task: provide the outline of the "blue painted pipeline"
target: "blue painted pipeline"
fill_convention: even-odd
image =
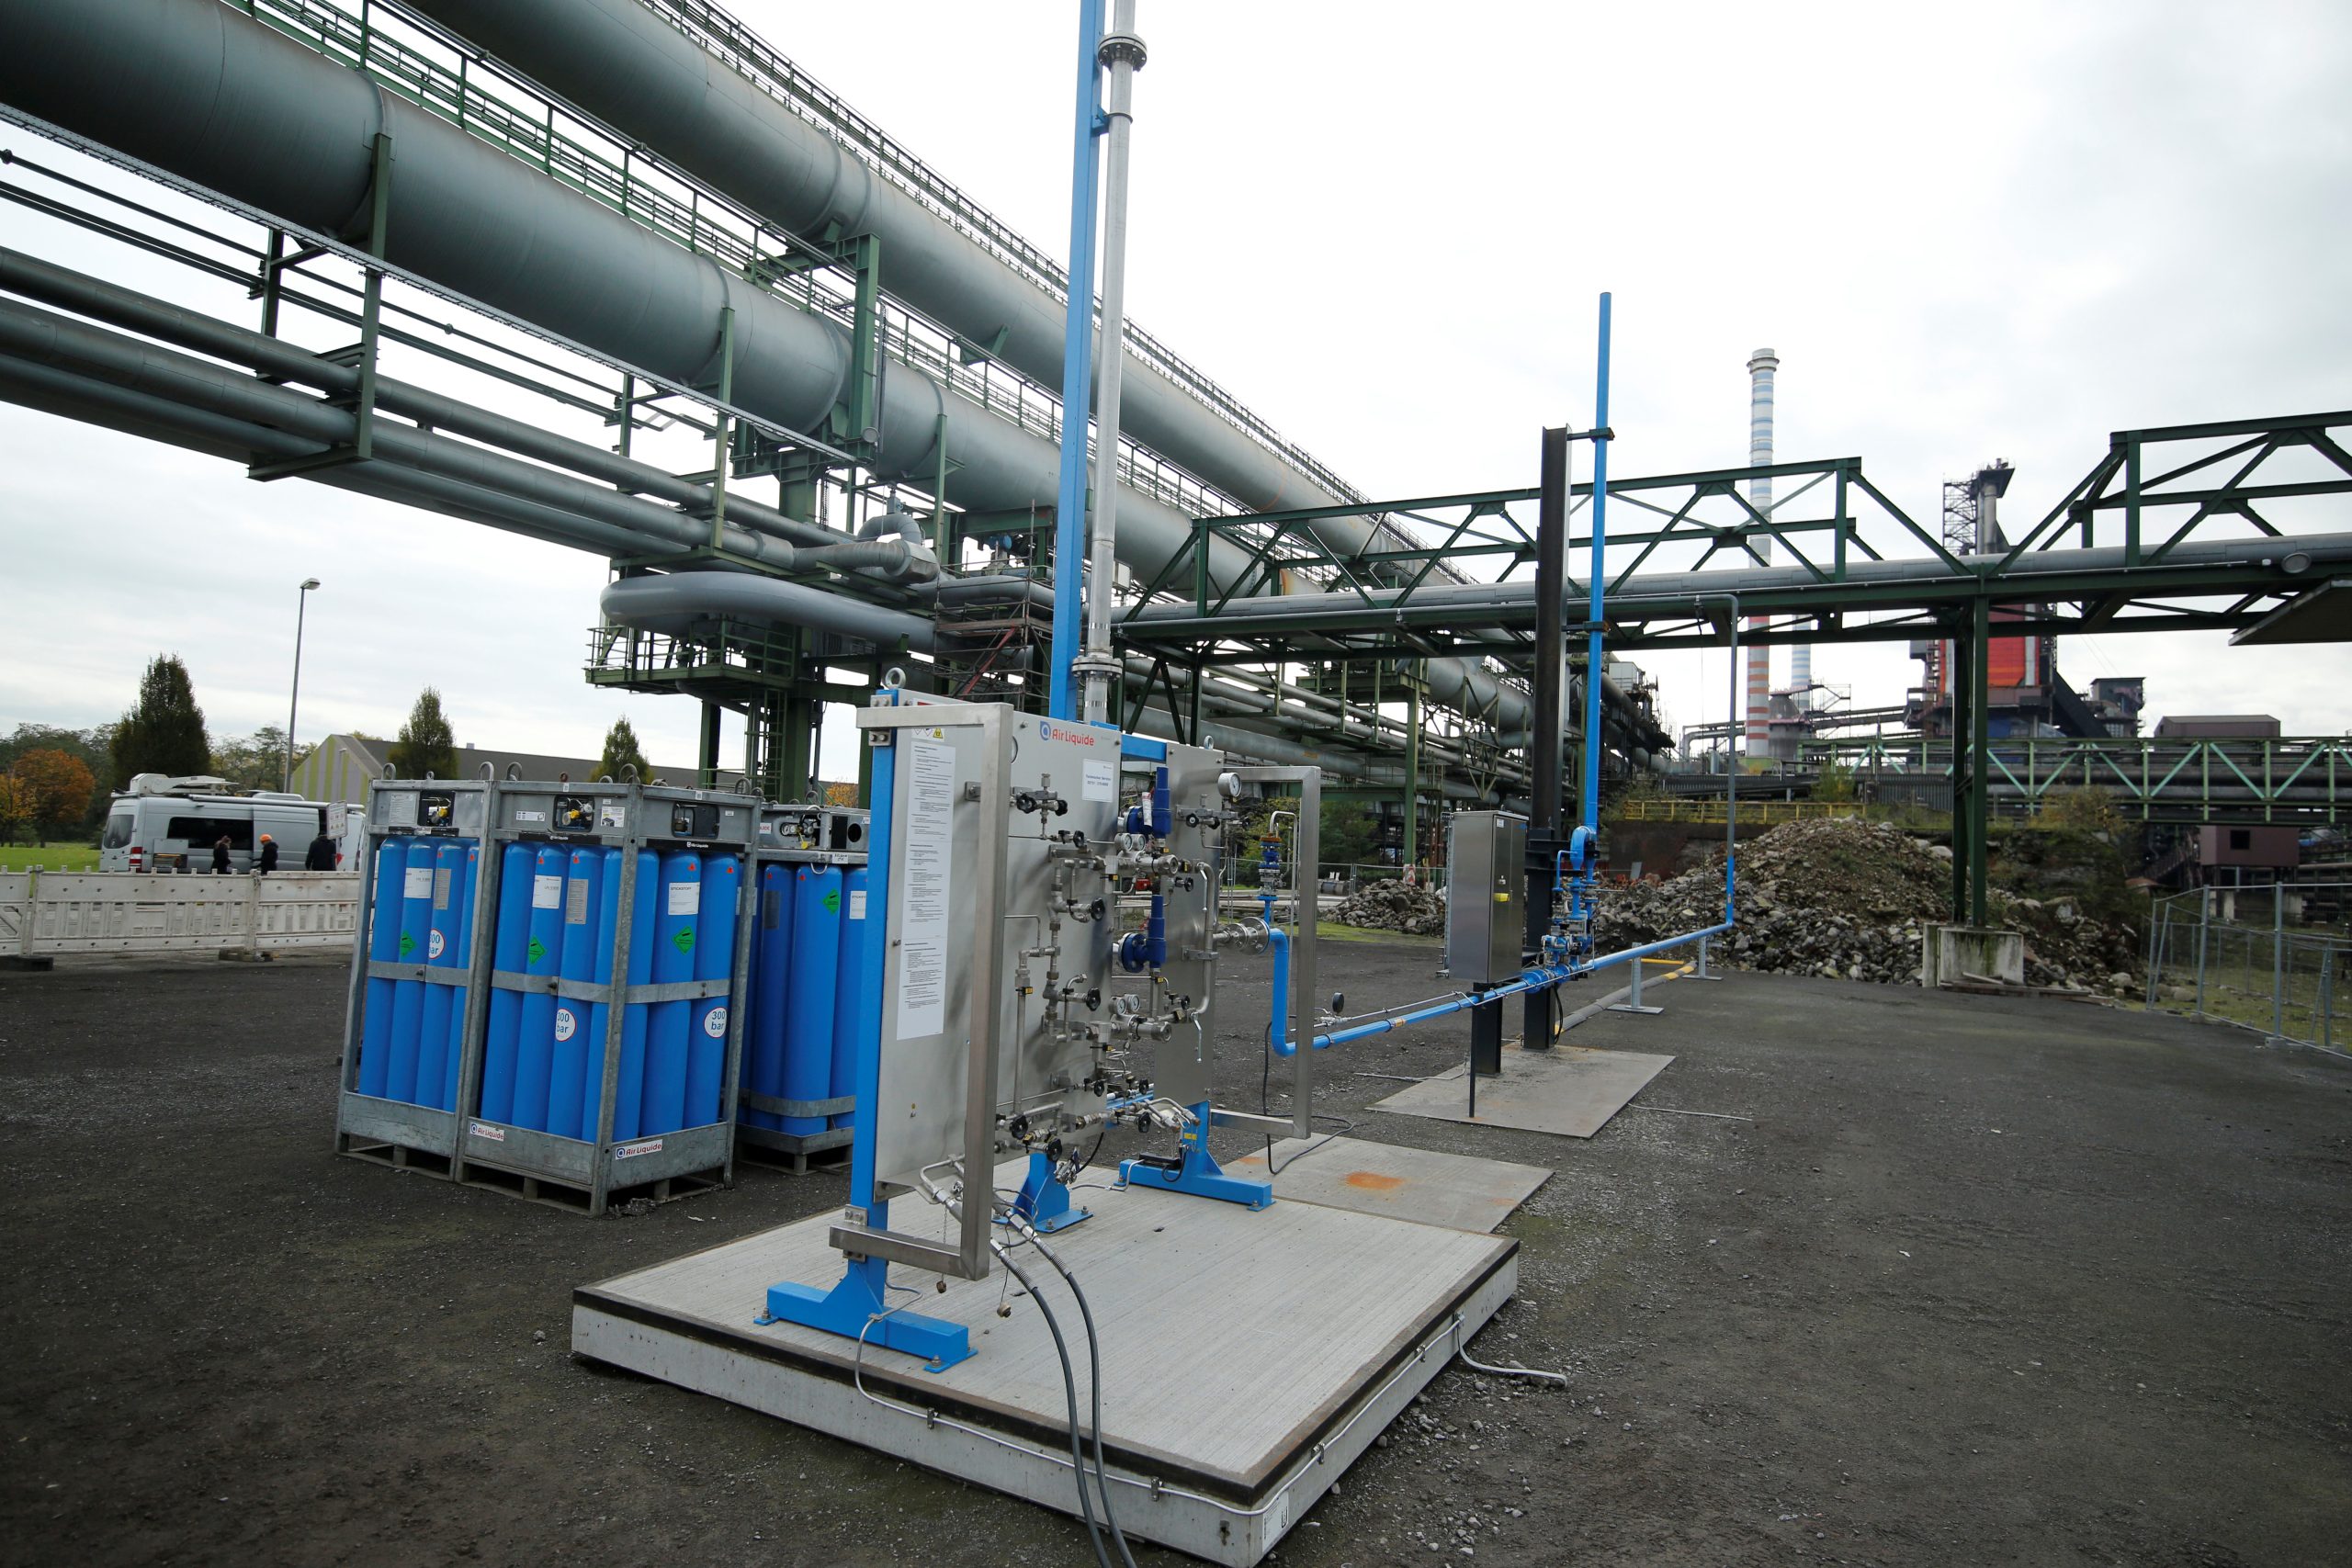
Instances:
[[[1611,953],[1572,968],[1541,967],[1523,971],[1521,980],[1478,993],[1460,995],[1431,1006],[1314,1038],[1313,1048],[1323,1049],[1390,1031],[1405,1025],[1427,1021],[1519,994],[1553,987],[1586,974],[1632,962],[1728,931],[1733,926],[1728,922]],[[1278,1043],[1278,1055],[1295,1055],[1295,1045],[1285,1048]]]

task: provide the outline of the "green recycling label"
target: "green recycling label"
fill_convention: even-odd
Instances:
[[[821,901],[823,907],[828,913],[838,914],[841,907],[841,897],[838,890],[829,890],[824,896]]]
[[[673,943],[682,954],[691,953],[695,941],[693,927],[683,927],[672,937]]]
[[[405,959],[413,953],[416,944],[413,935],[403,932],[400,938],[398,950],[401,956]]]
[[[528,964],[535,966],[539,964],[546,958],[548,951],[540,940],[535,936],[529,940],[527,951]]]

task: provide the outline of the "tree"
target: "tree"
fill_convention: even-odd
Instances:
[[[622,780],[624,766],[634,767],[639,781],[649,781],[652,773],[630,722],[625,716],[616,719],[607,733],[594,773],[596,776]]]
[[[24,753],[9,769],[9,775],[26,797],[27,816],[38,833],[45,837],[62,836],[79,825],[87,812],[97,784],[90,769],[81,759],[59,749],[40,749]]]
[[[390,761],[401,778],[421,778],[428,773],[438,778],[453,778],[458,768],[454,733],[444,713],[438,690],[428,686],[422,691],[390,752]]]
[[[1379,827],[1368,807],[1358,802],[1326,797],[1322,802],[1318,826],[1317,855],[1323,866],[1370,864],[1375,860],[1379,845]]]
[[[197,705],[187,670],[176,655],[159,655],[145,668],[136,701],[116,728],[111,747],[114,776],[118,784],[126,784],[136,773],[152,772],[170,776],[203,775],[212,763],[201,708]]]
[[[10,773],[0,773],[0,843],[13,842],[32,825],[35,812],[33,795]]]
[[[218,775],[247,789],[277,791],[284,781],[288,771],[286,735],[281,727],[264,726],[249,737],[230,737],[220,741],[214,750],[212,768]],[[299,767],[310,750],[298,747],[294,756],[294,766]]]

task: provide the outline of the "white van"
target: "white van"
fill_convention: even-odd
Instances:
[[[226,780],[206,776],[175,778],[145,773],[131,779],[130,791],[114,795],[100,848],[99,870],[209,873],[212,868],[214,845],[224,836],[229,840],[231,870],[242,874],[254,868],[261,837],[266,833],[277,845],[279,871],[301,870],[311,842],[328,827],[330,806],[276,792],[237,793]],[[339,859],[348,851],[339,842]]]

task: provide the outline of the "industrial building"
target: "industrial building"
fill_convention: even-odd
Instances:
[[[1355,1562],[1558,1545],[1501,1523],[1555,1505],[1566,1468],[1653,1423],[1713,1471],[1866,1429],[1812,1406],[1842,1325],[1871,1387],[1998,1389],[1955,1396],[1964,1424],[1886,1463],[1973,1475],[1961,1438],[2059,1419],[2018,1411],[2008,1381],[2106,1354],[2107,1325],[2175,1284],[2169,1261],[1971,1337],[2111,1238],[2095,1218],[2033,1229],[2075,1168],[2132,1224],[2174,1224],[2116,1141],[2157,1119],[2102,1077],[2127,1049],[2163,1052],[2185,1158],[2255,1161],[2221,1116],[2283,1128],[2292,1157],[2341,1142],[2340,1122],[2290,1100],[2337,1069],[2331,944],[2308,1011],[2324,1066],[2196,1055],[2199,1028],[2027,983],[2026,939],[1990,885],[1999,815],[2030,816],[2078,788],[2113,799],[2152,872],[2291,873],[2352,807],[2352,749],[2272,720],[2164,717],[2136,676],[2067,681],[2064,639],[2079,633],[2228,630],[2249,641],[2340,641],[2351,411],[2120,429],[2043,515],[2004,521],[2006,461],[1948,486],[1940,525],[1921,523],[1854,456],[1785,456],[1774,438],[1781,355],[1747,358],[1745,465],[1667,474],[1612,472],[1613,299],[1593,315],[1595,381],[1560,424],[1529,422],[1521,483],[1399,497],[1360,489],[1125,316],[1137,81],[1150,62],[1133,0],[1081,0],[1070,133],[1071,233],[1053,253],[994,216],[711,0],[0,0],[1,196],[74,243],[0,249],[0,399],[241,467],[582,552],[610,568],[581,606],[586,684],[695,705],[695,765],[614,780],[582,760],[464,749],[453,779],[403,778],[375,742],[330,737],[294,787],[368,807],[356,874],[266,914],[259,886],[0,882],[0,944],[68,954],[230,950],[254,966],[245,1000],[185,967],[93,1004],[132,1045],[249,1054],[232,1076],[256,1103],[114,1086],[194,1175],[186,1230],[138,1254],[186,1270],[187,1235],[244,1249],[198,1314],[355,1324],[344,1361],[284,1370],[254,1334],[153,1331],[229,1346],[254,1377],[350,1392],[369,1445],[238,1542],[226,1512],[245,1484],[213,1467],[251,1463],[274,1497],[293,1427],[174,1382],[170,1434],[219,1525],[188,1528],[199,1556],[653,1556],[752,1490],[761,1528],[727,1550],[764,1560]],[[1860,898],[1817,924],[1884,926],[1922,984],[1875,993],[1835,962],[1797,977],[1722,973],[1756,807],[1902,803],[1949,820],[1932,848],[1883,818],[1943,905],[1923,931]],[[1672,930],[1611,945],[1606,802],[1690,807],[1709,836]],[[1443,942],[1351,950],[1328,929],[1327,876],[1442,872]],[[81,1495],[45,1507],[53,1556],[174,1556],[146,1472],[111,1519]],[[1698,1554],[1827,1553],[1839,1503],[1790,1487],[1770,1505],[1787,1541],[1712,1496]],[[1806,1406],[1786,1428],[1668,1374],[1744,1334]],[[1729,660],[1721,723],[1670,732],[1642,660],[1721,647]],[[1849,642],[1921,661],[1900,706],[1856,712],[1814,678],[1812,649]],[[134,1355],[106,1314],[15,1305],[64,1366]],[[1457,1494],[1442,1529],[1353,1513],[1399,1494],[1396,1445]],[[1326,802],[1363,803],[1380,826],[1376,867],[1332,868]],[[1617,1268],[1631,1312],[1705,1298],[1716,1320],[1590,1333]],[[828,710],[857,740],[856,805],[820,798],[818,750]],[[420,1368],[435,1435],[374,1425],[391,1363]],[[69,1393],[26,1396],[43,1466],[82,1457]],[[2317,1274],[2258,1214],[2297,1320],[2325,1317]],[[175,275],[247,289],[232,320],[125,279]],[[2309,1385],[2301,1327],[2259,1332],[2273,1383]],[[1948,1179],[1942,1162],[2006,1138],[2016,1181]],[[120,1304],[104,1260],[47,1269],[58,1291]],[[2278,1503],[2290,1548],[2327,1533],[2328,1505]],[[692,1450],[649,1487],[605,1455]],[[2199,1188],[2182,1201],[2194,1235],[2242,1217]],[[1832,1203],[1900,1202],[1825,1245]],[[252,1096],[289,1035],[306,1073]],[[40,1029],[72,1033],[59,991],[28,997]],[[41,1247],[64,1252],[87,1227],[44,1213]],[[2312,1201],[2332,1258],[2341,1194]]]

